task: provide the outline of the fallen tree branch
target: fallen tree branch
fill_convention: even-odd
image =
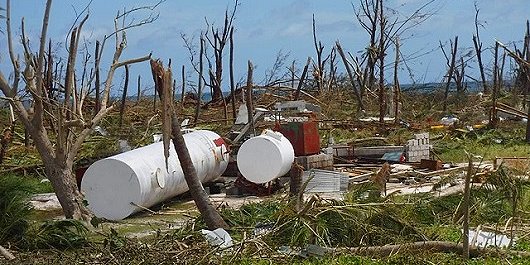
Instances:
[[[423,241],[417,242],[410,243],[379,246],[364,247],[344,248],[329,249],[330,252],[335,252],[367,256],[375,256],[379,257],[388,256],[402,252],[412,253],[413,252],[423,252],[427,251],[431,252],[448,253],[456,253],[461,254],[463,251],[463,245],[457,243],[446,241]],[[470,247],[470,257],[486,256],[497,256],[502,257],[507,255],[523,257],[530,257],[530,252],[524,251],[519,251],[503,249],[497,249],[491,248],[481,249],[474,247]]]
[[[8,250],[1,246],[0,247],[0,254],[8,260],[12,260],[15,259],[15,256],[8,251]]]

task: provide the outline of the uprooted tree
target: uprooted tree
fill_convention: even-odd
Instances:
[[[72,168],[77,154],[85,140],[99,123],[113,108],[110,98],[114,75],[116,70],[127,65],[149,60],[150,55],[128,60],[119,60],[126,46],[125,30],[152,22],[158,17],[151,12],[158,5],[136,8],[126,11],[118,12],[114,22],[115,26],[114,31],[103,39],[95,57],[95,65],[91,75],[83,75],[83,80],[79,80],[80,75],[76,75],[76,67],[79,43],[83,26],[88,18],[88,14],[81,18],[79,23],[68,32],[69,42],[66,70],[62,78],[52,74],[54,66],[50,40],[48,52],[46,48],[48,40],[47,33],[52,4],[52,0],[47,0],[40,35],[39,48],[36,53],[32,52],[28,39],[24,33],[24,24],[22,23],[22,41],[23,61],[17,56],[11,29],[11,8],[10,1],[6,0],[6,31],[9,56],[13,69],[12,80],[6,79],[4,73],[0,70],[0,89],[13,108],[18,118],[30,135],[44,165],[45,172],[58,198],[66,218],[82,219],[87,220],[91,215],[83,203],[83,196],[78,190]],[[94,81],[95,73],[99,73],[99,66],[106,41],[114,37],[115,41],[115,50],[103,83],[101,94],[94,95],[90,88]],[[151,15],[140,20],[129,21],[128,16],[142,10],[148,10]],[[84,103],[94,97],[99,100],[97,111],[88,110]],[[32,107],[28,109],[22,104],[26,94],[32,102]],[[99,88],[99,83],[94,85]]]

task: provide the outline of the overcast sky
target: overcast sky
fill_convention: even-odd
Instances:
[[[358,55],[366,46],[369,37],[355,19],[353,5],[357,4],[358,0],[296,0],[292,1],[282,0],[259,1],[255,0],[240,0],[235,19],[235,68],[236,80],[246,76],[246,62],[251,59],[256,66],[257,82],[264,76],[265,71],[271,68],[279,51],[289,55],[289,62],[295,60],[300,68],[308,56],[315,57],[311,28],[312,15],[315,15],[318,36],[325,46],[324,53],[328,53],[335,41],[340,40],[344,49]],[[152,51],[155,58],[172,59],[178,83],[180,79],[180,66],[185,64],[189,68],[189,53],[183,46],[181,33],[196,41],[200,31],[205,29],[205,17],[210,22],[220,26],[226,9],[233,7],[234,2],[230,0],[200,0],[186,1],[168,0],[155,9],[160,18],[154,23],[130,30],[127,34],[128,46],[123,59],[142,56]],[[402,50],[405,57],[412,58],[408,62],[416,81],[440,82],[445,70],[445,60],[439,48],[439,41],[446,42],[458,35],[462,54],[466,54],[472,46],[472,35],[474,31],[474,5],[472,0],[437,0],[424,11],[436,13],[421,25],[409,30],[403,37]],[[483,24],[480,34],[485,47],[491,47],[496,39],[506,43],[516,41],[521,47],[526,21],[529,17],[530,0],[483,0],[477,2],[480,12],[479,19]],[[137,1],[117,0],[93,0],[89,8],[90,17],[84,29],[84,36],[93,50],[93,40],[112,32],[114,16],[118,10],[156,3],[152,0]],[[53,5],[49,36],[56,45],[56,49],[63,52],[66,35],[76,16],[87,4],[88,0],[54,0]],[[15,35],[20,33],[20,19],[25,16],[28,34],[36,51],[45,0],[14,0],[11,5]],[[409,15],[428,0],[387,0],[387,5],[403,15]],[[142,74],[145,80],[151,81],[149,66],[145,63],[131,67],[132,75]],[[6,52],[5,36],[0,34],[0,62],[4,72],[9,62]],[[411,83],[409,75],[402,66],[401,83]],[[489,50],[484,56],[487,64],[492,60]],[[119,71],[116,83],[121,82],[123,73]],[[135,19],[139,19],[147,13],[135,14]],[[225,78],[225,89],[228,89],[228,78]],[[473,69],[467,71],[478,78]],[[477,68],[472,61],[470,67]],[[103,59],[109,61],[110,55]]]

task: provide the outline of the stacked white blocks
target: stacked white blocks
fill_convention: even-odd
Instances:
[[[429,132],[425,133],[415,134],[413,139],[407,141],[406,150],[406,157],[408,162],[419,162],[423,159],[430,159],[430,151]]]

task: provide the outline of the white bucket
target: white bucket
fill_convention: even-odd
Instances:
[[[248,180],[254,183],[266,183],[286,174],[290,169],[294,160],[294,150],[289,140],[280,133],[269,130],[266,130],[262,135],[254,137],[244,142],[240,148],[237,155],[237,162],[238,168],[242,175]]]
[[[88,208],[98,217],[113,220],[120,220],[136,212],[143,210],[143,207],[149,207],[187,191],[188,189],[178,158],[172,143],[170,145],[170,155],[168,161],[168,171],[166,167],[162,142],[156,143],[98,161],[89,167],[82,178],[81,189],[88,203]],[[225,171],[228,163],[227,147],[221,137],[214,132],[201,130],[188,133],[183,135],[199,179],[204,182],[217,178]]]

